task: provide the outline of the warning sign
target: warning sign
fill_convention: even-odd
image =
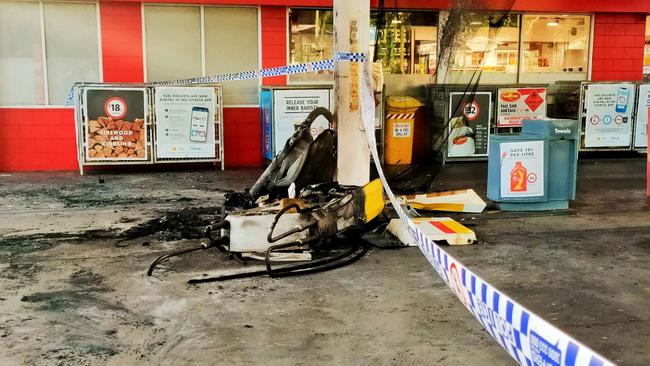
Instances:
[[[407,122],[405,123],[395,123],[394,126],[393,136],[397,138],[407,138],[411,136],[411,123]]]
[[[498,90],[497,123],[498,127],[520,127],[524,119],[542,119],[546,117],[547,109],[547,90],[543,87],[538,88],[503,88]]]
[[[542,98],[537,90],[533,89],[529,96],[524,100],[524,101],[533,113],[534,112],[539,108],[539,106],[543,104],[545,100],[546,99]]]

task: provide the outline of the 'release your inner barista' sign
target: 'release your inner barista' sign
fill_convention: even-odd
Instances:
[[[273,111],[271,112],[273,125],[274,155],[281,152],[286,141],[292,136],[295,131],[296,126],[303,122],[308,115],[315,109],[319,107],[324,107],[331,110],[331,93],[330,89],[297,89],[275,90],[273,97]]]

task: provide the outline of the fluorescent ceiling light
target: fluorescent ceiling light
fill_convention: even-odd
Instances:
[[[558,26],[560,25],[559,21],[556,19],[554,20],[550,20],[547,24],[547,26],[554,26],[552,27]]]

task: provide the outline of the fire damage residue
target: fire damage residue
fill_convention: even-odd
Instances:
[[[118,236],[126,240],[153,235],[162,240],[198,239],[203,237],[202,230],[204,227],[222,218],[223,212],[223,208],[219,207],[200,207],[196,208],[185,208],[178,211],[168,212],[161,217],[149,220],[126,230]]]
[[[105,301],[95,296],[95,294],[114,291],[104,283],[104,277],[94,272],[91,269],[85,268],[73,273],[70,277],[68,281],[72,286],[72,288],[62,290],[33,293],[22,297],[21,301],[29,303],[36,303],[40,304],[39,310],[58,312],[84,307],[94,306],[117,311],[126,311],[125,308]]]
[[[121,232],[113,229],[105,230],[91,230],[73,233],[49,233],[18,236],[0,237],[0,252],[5,251],[13,255],[31,253],[51,249],[63,243],[73,244],[98,239],[119,239],[123,241],[152,236],[160,240],[167,241],[202,238],[202,230],[208,225],[223,218],[223,207],[198,207],[196,208],[186,208],[176,211],[164,212],[158,217],[134,226]]]
[[[76,287],[96,289],[105,289],[104,280],[103,276],[94,272],[90,268],[85,268],[80,270],[73,273],[70,277],[69,282]]]

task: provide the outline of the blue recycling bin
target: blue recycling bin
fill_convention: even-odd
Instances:
[[[533,211],[567,209],[570,201],[575,199],[579,134],[579,122],[575,120],[543,119],[545,120],[524,120],[521,133],[508,135],[491,135],[489,145],[488,170],[488,185],[487,198],[495,202],[502,211]]]

